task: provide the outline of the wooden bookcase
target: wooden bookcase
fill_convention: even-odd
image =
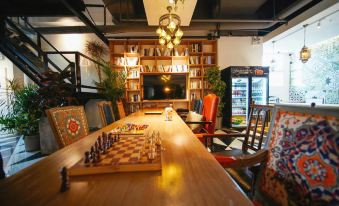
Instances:
[[[172,50],[166,49],[166,46],[161,46],[157,40],[111,40],[109,45],[110,51],[110,59],[112,68],[120,72],[127,72],[126,91],[125,95],[129,110],[129,113],[136,112],[139,108],[156,107],[165,107],[172,103],[174,108],[186,108],[191,109],[192,105],[192,100],[196,98],[201,98],[209,92],[209,86],[205,80],[204,76],[208,69],[217,65],[217,40],[182,40],[180,44]],[[186,99],[152,100],[143,100],[143,76],[149,74],[181,74],[186,75]]]

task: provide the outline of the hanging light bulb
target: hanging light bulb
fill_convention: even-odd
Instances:
[[[182,37],[183,36],[183,32],[179,27],[175,34],[176,37]]]
[[[160,38],[159,41],[160,46],[161,45],[165,45],[166,41],[164,38]]]
[[[156,31],[156,33],[160,36],[162,32],[162,30],[159,26]]]
[[[167,34],[165,30],[163,28],[160,35],[162,37],[166,37]]]
[[[171,41],[167,44],[167,48],[172,49],[173,47],[173,43]]]
[[[309,59],[311,56],[311,51],[308,47],[307,48],[305,44],[306,38],[306,27],[308,26],[307,24],[303,26],[304,28],[304,45],[300,52],[300,61],[301,59],[302,63],[306,63]]]
[[[179,45],[180,44],[180,40],[177,36],[173,41],[174,46],[175,45]]]
[[[168,33],[166,36],[166,40],[169,41],[171,40],[171,37]]]
[[[172,19],[167,27],[167,28],[172,32],[172,34],[175,29],[177,25],[176,24]]]

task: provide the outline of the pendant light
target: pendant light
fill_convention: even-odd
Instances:
[[[306,63],[309,59],[311,56],[311,51],[308,47],[307,48],[305,43],[306,41],[306,27],[308,26],[306,23],[304,26],[303,24],[304,30],[304,45],[300,52],[300,61],[301,59],[302,63]]]

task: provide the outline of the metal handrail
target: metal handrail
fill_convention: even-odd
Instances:
[[[38,34],[40,38],[41,38],[59,54],[69,63],[71,63],[71,61],[66,58],[63,54],[59,52],[59,50],[54,47],[40,32],[36,31],[34,27],[26,20],[28,19],[25,19],[21,17],[21,18],[25,23],[26,24],[36,33]]]

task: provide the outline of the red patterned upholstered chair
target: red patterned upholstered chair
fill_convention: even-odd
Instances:
[[[46,110],[47,115],[53,131],[60,148],[67,146],[88,135],[89,133],[88,125],[86,115],[83,106],[68,106],[64,107],[59,107]]]
[[[254,154],[237,157],[228,159],[230,167],[245,167],[259,163],[262,163],[255,182],[253,202],[257,205],[280,205],[284,206],[291,205],[331,205],[339,205],[339,189],[338,185],[339,179],[339,106],[328,107],[324,106],[317,106],[314,108],[308,106],[292,105],[277,105],[273,113],[271,126],[269,132],[269,138],[267,150],[261,150]]]
[[[201,121],[186,121],[186,124],[198,124],[202,125],[202,126],[201,130],[196,133],[196,135],[202,143],[208,146],[207,140],[204,138],[204,134],[214,134],[215,130],[216,123],[216,119],[219,101],[219,97],[214,94],[207,94],[203,99],[203,107],[202,112],[203,120]]]

